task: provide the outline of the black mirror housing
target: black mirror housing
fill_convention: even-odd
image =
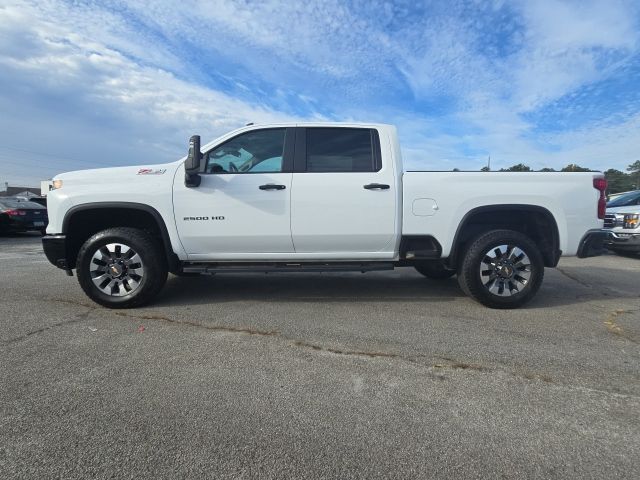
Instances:
[[[202,154],[200,150],[200,135],[195,135],[190,138],[188,155],[185,164],[185,186],[190,187],[195,187],[200,186],[201,178],[199,174],[202,160]]]

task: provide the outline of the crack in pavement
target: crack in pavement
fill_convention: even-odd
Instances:
[[[473,370],[481,372],[483,371],[487,371],[490,369],[488,367],[475,363],[460,362],[460,361],[449,357],[441,356],[439,357],[435,357],[450,363],[446,364],[437,363],[432,366],[435,368],[447,368],[466,370]]]
[[[96,309],[100,307],[98,305],[94,303],[82,302],[74,300],[63,299],[55,298],[46,298],[45,300],[53,302],[67,304],[71,305],[80,306],[91,309]]]
[[[558,266],[554,267],[562,274],[568,278],[588,288],[593,288],[593,285],[590,284],[582,280],[573,274],[571,274],[562,268]]]
[[[541,373],[497,367],[491,367],[475,363],[464,362],[450,357],[424,354],[410,355],[380,351],[353,350],[336,348],[289,337],[276,330],[263,330],[247,327],[237,327],[214,325],[205,325],[194,321],[177,319],[158,314],[135,314],[128,312],[104,309],[104,313],[112,313],[121,318],[158,321],[216,332],[223,332],[262,337],[273,337],[284,341],[294,347],[304,349],[318,353],[323,353],[338,356],[357,357],[369,359],[387,359],[399,361],[418,367],[426,368],[434,372],[443,371],[472,371],[486,374],[505,373],[513,377],[535,382],[539,381],[561,387],[637,399],[640,396],[625,394],[558,382],[545,373]],[[75,323],[87,318],[97,307],[91,306],[87,311],[77,315],[74,320],[50,326],[29,334],[37,333],[67,323]],[[51,299],[55,301],[87,307],[84,303],[75,301]],[[439,380],[447,380],[443,375],[435,375]],[[635,343],[638,342],[625,336],[625,338]],[[616,314],[633,312],[625,310]],[[428,360],[424,363],[421,359]]]
[[[595,285],[588,283],[577,276],[576,274],[570,273],[561,267],[557,266],[554,268],[559,271],[563,275],[571,280],[593,291],[588,294],[592,296],[594,292],[602,296],[607,297],[614,295],[619,298],[637,298],[637,295],[629,294],[631,295],[624,294],[612,288],[605,284],[598,284],[597,290]],[[584,295],[579,295],[575,297],[578,298],[582,297]]]
[[[280,335],[281,338],[291,342],[294,346],[309,349],[316,351],[322,351],[336,355],[349,356],[355,356],[371,358],[401,358],[406,360],[406,358],[398,354],[376,351],[347,350],[343,350],[331,347],[326,347],[304,341],[292,339],[292,338]]]
[[[63,321],[53,324],[46,326],[40,328],[26,333],[17,337],[11,338],[2,342],[2,345],[8,345],[19,342],[28,338],[32,336],[61,326],[69,325],[81,322],[87,320],[92,311],[95,310],[95,307],[90,307],[86,312],[82,312],[75,315],[72,319]]]
[[[118,311],[113,313],[118,316],[146,320],[158,320],[174,324],[185,325],[209,330],[252,335],[263,336],[277,336],[281,333],[275,330],[269,331],[260,330],[247,327],[237,327],[214,325],[205,325],[193,321],[176,319],[160,315],[136,315],[125,312]]]
[[[501,371],[515,377],[531,381],[542,381],[546,383],[555,383],[551,377],[545,374],[530,372],[511,371],[507,369],[493,368],[475,363],[463,362],[449,357],[428,355],[404,355],[390,352],[342,349],[317,344],[293,338],[274,330],[265,331],[247,327],[234,327],[214,325],[205,325],[193,321],[176,319],[162,315],[152,314],[143,314],[139,315],[126,312],[113,312],[118,316],[126,318],[145,320],[154,320],[208,330],[267,337],[274,337],[284,341],[295,347],[309,350],[315,352],[321,352],[337,356],[360,357],[370,359],[383,358],[402,361],[412,365],[427,368],[435,371],[442,370],[466,370],[487,373]],[[420,361],[419,358],[438,359],[443,361],[425,363]]]

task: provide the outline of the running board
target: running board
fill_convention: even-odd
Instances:
[[[205,274],[228,273],[248,273],[309,272],[361,272],[394,270],[394,264],[382,262],[362,263],[308,263],[265,263],[261,264],[235,263],[212,263],[184,264],[181,270],[185,273],[198,273]]]

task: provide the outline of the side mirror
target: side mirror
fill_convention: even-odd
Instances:
[[[195,135],[190,138],[188,155],[185,164],[185,186],[190,187],[196,187],[200,186],[201,178],[199,174],[202,158],[202,154],[200,150],[200,136]]]

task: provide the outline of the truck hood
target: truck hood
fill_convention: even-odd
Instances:
[[[62,180],[65,187],[69,187],[73,185],[77,185],[98,184],[103,185],[109,182],[137,183],[137,180],[141,180],[145,177],[151,176],[155,177],[164,176],[172,178],[175,171],[181,162],[172,162],[172,163],[149,165],[130,166],[82,170],[67,172],[55,176],[53,180]]]

